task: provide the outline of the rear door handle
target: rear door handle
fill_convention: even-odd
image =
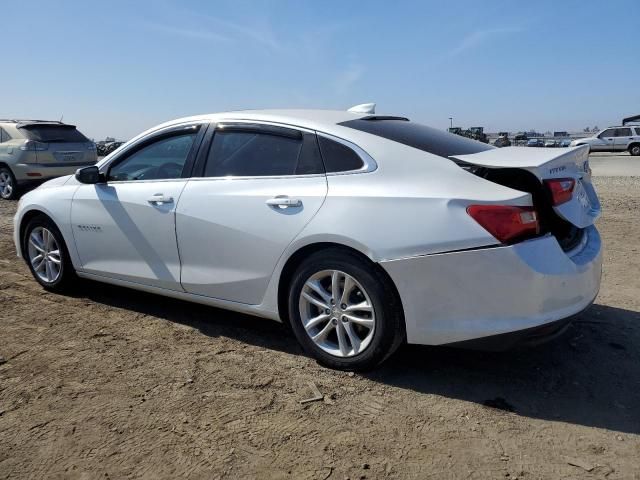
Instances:
[[[302,201],[300,199],[290,198],[286,196],[277,196],[266,201],[266,204],[270,206],[275,206],[284,208],[289,207],[299,207],[302,205]]]
[[[170,196],[165,196],[164,194],[158,193],[160,194],[155,194],[147,200],[150,203],[158,205],[160,204],[171,203],[173,202],[173,198]]]

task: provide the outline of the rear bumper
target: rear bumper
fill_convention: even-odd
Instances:
[[[94,160],[89,162],[57,163],[48,164],[40,163],[18,163],[11,166],[12,170],[16,179],[19,183],[23,183],[31,182],[35,183],[66,175],[74,174],[77,169],[87,166],[96,165]]]
[[[567,330],[571,323],[573,316],[527,329],[459,342],[454,342],[446,345],[450,347],[470,349],[486,351],[503,351],[516,348],[525,347],[533,347],[552,340],[560,336]]]
[[[587,227],[583,242],[573,251],[568,254],[561,249],[554,237],[550,235],[515,245],[424,256],[381,262],[381,266],[388,272],[398,288],[404,309],[408,343],[438,345],[463,342],[540,327],[571,317],[588,307],[594,300],[599,290],[602,266],[601,239],[595,227]]]

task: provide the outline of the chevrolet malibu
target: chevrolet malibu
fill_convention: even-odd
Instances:
[[[255,315],[288,324],[306,352],[326,366],[348,370],[368,369],[382,362],[402,343],[504,348],[545,338],[562,330],[572,316],[589,306],[597,295],[601,274],[601,241],[594,224],[601,208],[591,181],[587,146],[558,150],[508,147],[498,148],[415,123],[403,117],[375,115],[372,103],[341,111],[248,111],[195,116],[159,125],[133,139],[95,165],[79,169],[75,175],[52,180],[22,197],[15,218],[14,238],[19,257],[24,258],[36,281],[49,290],[61,293],[81,277]]]

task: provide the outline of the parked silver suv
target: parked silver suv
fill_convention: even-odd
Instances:
[[[19,189],[27,184],[41,182],[56,177],[74,173],[77,168],[95,164],[97,160],[96,146],[72,125],[54,121],[32,120],[0,120],[0,199],[12,199],[17,197]]]
[[[613,152],[620,151],[629,151],[630,155],[640,156],[640,126],[629,126],[609,127],[599,132],[598,134],[591,137],[574,140],[570,146],[589,145],[591,151]]]

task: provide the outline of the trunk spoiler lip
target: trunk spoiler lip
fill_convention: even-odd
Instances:
[[[496,149],[486,150],[478,153],[462,155],[452,155],[449,158],[473,165],[491,168],[535,168],[540,167],[550,162],[560,160],[566,160],[576,164],[582,164],[588,160],[589,148],[588,144],[579,146],[563,148],[559,153],[558,149],[544,148],[506,147]]]
[[[76,125],[68,124],[64,124],[59,122],[51,121],[23,121],[17,124],[16,123],[16,128],[21,129],[28,129],[42,127],[49,127],[53,126],[61,128],[76,129]]]

